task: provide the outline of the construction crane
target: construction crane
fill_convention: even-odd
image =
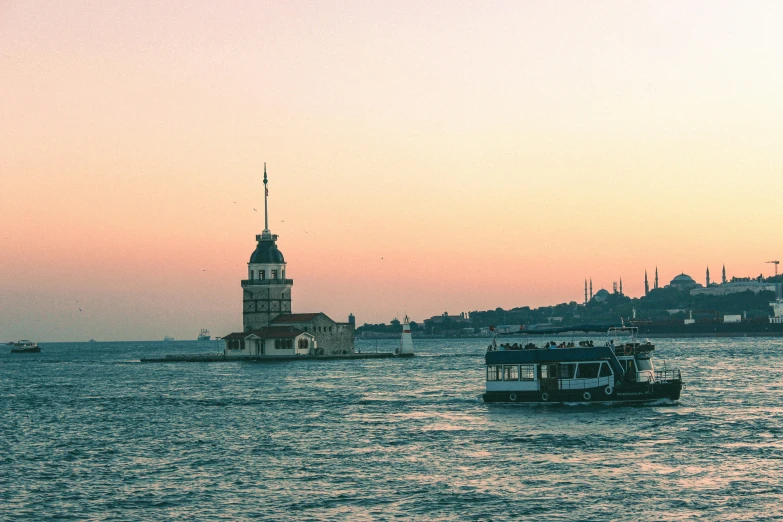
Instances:
[[[770,263],[775,265],[775,276],[779,275],[778,274],[778,266],[780,263],[780,261],[778,260],[774,260],[772,261],[768,261],[765,263]]]

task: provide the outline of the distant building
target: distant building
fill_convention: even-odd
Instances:
[[[692,277],[686,274],[682,273],[674,277],[666,288],[676,288],[682,291],[689,291],[692,289],[701,287],[701,285],[695,281]]]
[[[717,285],[713,284],[706,288],[696,288],[690,291],[691,295],[707,295],[720,296],[749,291],[757,293],[764,291],[775,291],[777,286],[773,283],[769,283],[750,280],[741,280],[739,279]]]
[[[601,289],[594,294],[591,300],[597,302],[603,302],[607,300],[610,295],[610,293],[606,290],[605,289]]]
[[[523,329],[522,325],[517,324],[515,325],[499,325],[495,327],[495,331],[500,334],[507,334],[519,332]]]
[[[449,315],[447,311],[441,315],[432,317],[424,320],[424,325],[425,329],[450,323],[453,326],[460,328],[470,323],[469,314],[462,313],[459,315]]]

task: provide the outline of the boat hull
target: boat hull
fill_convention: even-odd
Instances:
[[[622,403],[649,402],[664,399],[675,401],[679,399],[682,388],[682,381],[673,381],[649,384],[645,383],[623,383],[616,387],[609,386],[574,390],[517,391],[500,391],[484,392],[483,399],[485,403],[570,403],[577,402]]]
[[[11,349],[11,353],[38,353],[41,351],[40,347],[36,346],[36,347],[14,348]]]

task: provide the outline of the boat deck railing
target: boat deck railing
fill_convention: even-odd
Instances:
[[[586,378],[582,379],[576,378],[578,379],[558,379],[558,388],[561,390],[580,390],[595,387],[596,378]],[[605,377],[599,379],[607,379],[608,382],[603,383],[598,385],[601,386],[611,385],[612,380]],[[590,385],[586,382],[590,380]]]
[[[676,380],[681,380],[681,373],[679,369],[668,369],[664,370],[655,370],[655,382],[666,382]]]

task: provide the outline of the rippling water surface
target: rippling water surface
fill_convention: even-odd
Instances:
[[[484,405],[483,340],[419,340],[416,359],[403,360],[243,363],[141,364],[138,358],[176,352],[217,351],[217,343],[44,343],[41,354],[0,354],[0,520],[76,519],[124,520],[351,519],[545,519],[738,520],[783,518],[783,339],[657,339],[656,357],[682,369],[687,386],[678,405],[641,406],[573,405]],[[398,342],[385,340],[377,349],[390,352]],[[375,343],[358,343],[360,349],[375,350]]]

